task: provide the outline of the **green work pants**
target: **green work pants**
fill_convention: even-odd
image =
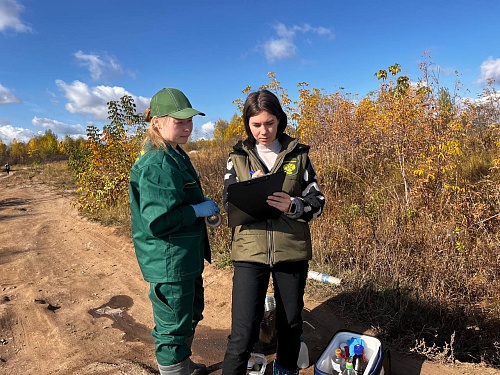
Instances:
[[[198,323],[203,317],[202,313],[204,308],[204,292],[202,276],[193,279],[179,282],[165,283],[150,283],[149,297],[152,303],[153,315],[155,326],[152,331],[152,335],[155,340],[155,353],[158,364],[165,366],[172,365],[183,361],[191,355],[191,349],[186,339],[194,334],[195,329]]]

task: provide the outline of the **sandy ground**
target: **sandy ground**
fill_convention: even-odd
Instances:
[[[12,172],[9,177],[2,171],[0,180],[0,374],[56,374],[60,375],[121,374],[157,374],[150,331],[152,327],[151,307],[147,295],[148,284],[141,277],[130,238],[116,234],[112,228],[104,227],[80,217],[71,204],[71,192],[65,192],[34,181],[23,184],[15,183]],[[230,327],[231,271],[218,269],[208,264],[204,273],[206,293],[205,319],[200,324],[193,347],[193,359],[207,364],[211,374],[219,374]],[[305,324],[305,340],[309,348],[311,367],[301,371],[302,375],[314,374],[314,363],[337,330],[355,328],[341,326],[342,317],[334,316],[326,303],[307,299],[303,317],[309,324]],[[456,366],[436,364],[392,351],[392,373],[401,375],[432,374],[500,374],[495,370],[463,364]],[[272,350],[268,356],[270,362],[273,358]],[[356,327],[359,332],[364,327]]]

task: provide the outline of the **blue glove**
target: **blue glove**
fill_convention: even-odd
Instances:
[[[191,205],[193,208],[195,212],[196,217],[205,217],[214,215],[219,213],[220,211],[216,203],[210,199],[205,197],[205,201],[201,203],[195,205]]]

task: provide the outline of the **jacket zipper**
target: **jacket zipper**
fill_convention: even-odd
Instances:
[[[266,231],[267,247],[268,255],[267,253],[269,267],[272,268],[274,264],[274,243],[273,239],[274,235],[272,225],[272,220],[268,219],[266,226]],[[269,173],[275,173],[281,166],[285,157],[294,149],[286,150],[286,152],[280,152],[274,166]],[[257,164],[263,166],[263,164],[253,150],[248,150],[247,154],[250,158],[254,158]]]
[[[270,267],[272,268],[274,263],[274,247],[273,234],[272,221],[273,220],[269,219],[267,220],[266,231],[268,255],[268,262]]]

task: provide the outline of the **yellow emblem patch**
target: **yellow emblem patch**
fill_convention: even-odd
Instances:
[[[139,153],[139,154],[136,159],[135,161],[138,161],[140,158],[141,157],[146,153],[144,149],[142,149]]]
[[[286,162],[283,166],[283,170],[285,171],[287,175],[295,175],[298,173],[297,168],[297,160],[293,160]]]

